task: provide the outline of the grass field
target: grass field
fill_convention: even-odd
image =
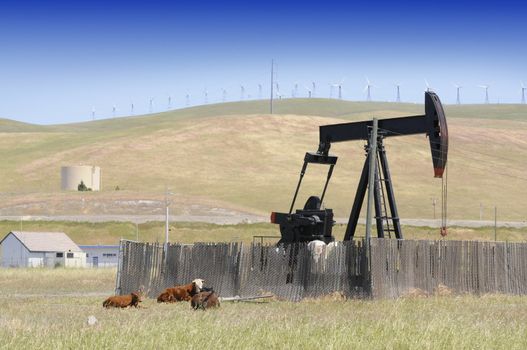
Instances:
[[[164,242],[165,236],[163,222],[150,222],[136,225],[132,223],[120,222],[89,223],[81,222],[62,222],[30,221],[21,223],[17,221],[0,221],[0,237],[11,231],[58,231],[67,233],[77,244],[118,244],[120,239],[137,240],[149,242]],[[272,224],[261,223],[253,224],[223,225],[200,223],[177,222],[170,226],[169,238],[171,242],[191,243],[198,242],[229,242],[233,241],[252,242],[254,236],[279,236],[279,226]],[[473,228],[455,227],[450,227],[446,239],[457,240],[494,240],[494,227]],[[408,239],[441,239],[438,228],[403,226],[404,237]],[[497,239],[501,241],[527,241],[527,228],[505,228],[499,227],[497,233]],[[346,226],[339,224],[334,227],[333,234],[338,241],[343,239]],[[356,237],[363,237],[365,230],[363,225],[358,225]],[[276,242],[277,239],[264,239],[268,243]]]
[[[252,101],[202,106],[151,115],[54,126],[39,126],[4,120],[0,121],[0,171],[5,175],[0,180],[0,215],[39,215],[101,213],[124,213],[123,201],[153,200],[163,203],[166,185],[174,192],[172,209],[175,214],[192,213],[195,203],[211,210],[217,207],[258,214],[287,210],[298,177],[304,153],[316,150],[318,126],[323,124],[424,113],[422,105],[374,102],[370,103],[319,99],[291,99],[277,102],[275,115],[266,115],[267,101]],[[449,124],[450,148],[448,178],[449,192],[449,217],[455,219],[479,219],[481,204],[484,209],[484,219],[491,219],[494,206],[499,208],[500,220],[527,220],[527,196],[526,177],[527,142],[527,107],[522,105],[467,105],[445,107]],[[432,198],[440,198],[440,180],[434,179],[428,141],[423,135],[385,140],[401,218],[431,218],[433,214]],[[326,206],[334,209],[336,217],[346,217],[349,213],[364,158],[362,142],[334,144],[331,151],[340,157],[326,197]],[[102,169],[103,191],[99,193],[60,193],[60,166],[79,163],[99,165]],[[308,169],[298,206],[310,195],[322,191],[325,169],[314,167]],[[163,211],[162,204],[148,210],[155,213]],[[122,191],[113,191],[117,185]]]
[[[323,299],[299,302],[235,303],[224,302],[221,309],[203,312],[191,310],[188,304],[160,305],[152,300],[146,300],[140,309],[108,310],[102,308],[103,295],[112,290],[115,270],[0,270],[0,349],[63,349],[82,348],[113,349],[117,348],[156,349],[386,349],[525,349],[527,345],[527,301],[524,297],[495,295],[481,296],[434,296],[426,298],[410,297],[393,300],[379,300],[371,301]],[[89,326],[86,320],[92,315],[98,319],[97,325]],[[99,292],[101,296],[71,295],[84,292]]]

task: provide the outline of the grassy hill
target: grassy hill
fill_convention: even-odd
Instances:
[[[178,214],[192,213],[195,207],[222,208],[259,214],[288,209],[305,152],[316,150],[318,143],[318,125],[340,122],[419,114],[423,113],[423,105],[374,102],[355,102],[321,99],[290,99],[275,102],[275,115],[268,115],[268,101],[250,101],[202,106],[149,115],[43,127],[0,119],[0,170],[3,175],[0,179],[0,214],[8,215],[48,214],[119,213],[123,208],[122,203],[145,199],[162,202],[166,186],[174,193],[172,211]],[[448,179],[449,193],[449,218],[478,219],[483,205],[483,219],[490,219],[497,204],[499,220],[527,220],[527,105],[464,105],[445,107],[449,124],[450,146]],[[423,135],[387,139],[387,151],[401,218],[431,218],[433,214],[432,198],[440,198],[440,180],[434,179],[428,141]],[[332,152],[340,157],[327,195],[326,206],[334,208],[337,217],[348,216],[364,159],[363,142],[333,144]],[[60,193],[60,166],[77,164],[99,165],[102,169],[103,191],[99,193]],[[308,195],[321,192],[326,169],[314,166],[308,170],[298,204],[302,205]],[[114,192],[116,186],[124,190]]]

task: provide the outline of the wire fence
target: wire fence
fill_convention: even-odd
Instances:
[[[162,244],[139,243],[128,241],[121,241],[120,260],[117,281],[117,294],[127,294],[143,286],[150,297],[155,297],[167,287],[186,284],[196,278],[201,278],[221,296],[252,296],[271,293],[279,298],[296,301],[306,297],[318,297],[336,292],[340,292],[349,297],[363,297],[369,295],[368,266],[363,241],[353,241],[328,245],[321,252],[313,253],[306,244],[295,244],[279,246],[271,245],[231,243],[197,244],[168,244],[166,252]]]
[[[527,295],[527,243],[464,241],[451,241],[443,240],[435,241],[421,240],[417,241],[380,239],[371,239],[371,278],[373,282],[372,291],[372,297],[398,297],[416,290],[429,294],[436,292],[440,286],[444,286],[454,293],[459,294],[464,293],[479,294],[497,293]]]
[[[272,294],[281,299],[296,301],[306,298],[315,298],[335,294],[349,298],[394,298],[417,291],[427,294],[434,293],[440,287],[448,288],[452,293],[468,293],[481,294],[492,293],[527,294],[527,243],[460,241],[417,241],[382,239],[375,238],[370,240],[369,250],[364,240],[332,243],[317,249],[302,243],[278,246],[274,245],[231,243],[197,244],[168,244],[166,250],[163,244],[141,243],[126,241],[121,242],[116,294],[126,294],[144,287],[150,297],[156,297],[167,287],[186,284],[196,278],[201,278],[222,297],[238,296],[242,297]]]

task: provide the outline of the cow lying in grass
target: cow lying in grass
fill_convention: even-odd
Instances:
[[[112,296],[106,299],[103,303],[103,307],[108,308],[113,307],[120,308],[124,308],[132,306],[137,307],[142,300],[141,294],[139,293],[133,292],[128,295],[116,296]]]
[[[214,308],[220,306],[220,302],[217,295],[212,288],[204,288],[204,290],[194,295],[191,300],[191,306],[194,310],[201,309]]]
[[[157,301],[158,303],[167,302],[188,301],[196,294],[200,292],[203,287],[204,280],[200,279],[194,279],[190,284],[168,288],[167,288],[158,296]]]

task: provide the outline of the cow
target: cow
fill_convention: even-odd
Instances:
[[[108,308],[112,307],[119,308],[124,308],[128,307],[133,306],[137,308],[142,300],[141,293],[137,292],[133,292],[128,295],[116,296],[112,296],[106,299],[103,303],[103,307]]]
[[[308,243],[307,248],[311,253],[314,261],[316,262],[314,263],[318,263],[318,262],[322,256],[323,258],[326,250],[326,243],[320,240],[313,240]]]
[[[200,309],[204,310],[208,308],[213,308],[220,307],[220,302],[217,295],[212,288],[206,288],[205,287],[206,291],[202,291],[194,295],[191,300],[191,307],[195,310]]]
[[[188,301],[196,294],[200,292],[203,287],[204,280],[200,279],[194,279],[190,284],[168,288],[165,289],[157,298],[157,303],[167,302]]]

